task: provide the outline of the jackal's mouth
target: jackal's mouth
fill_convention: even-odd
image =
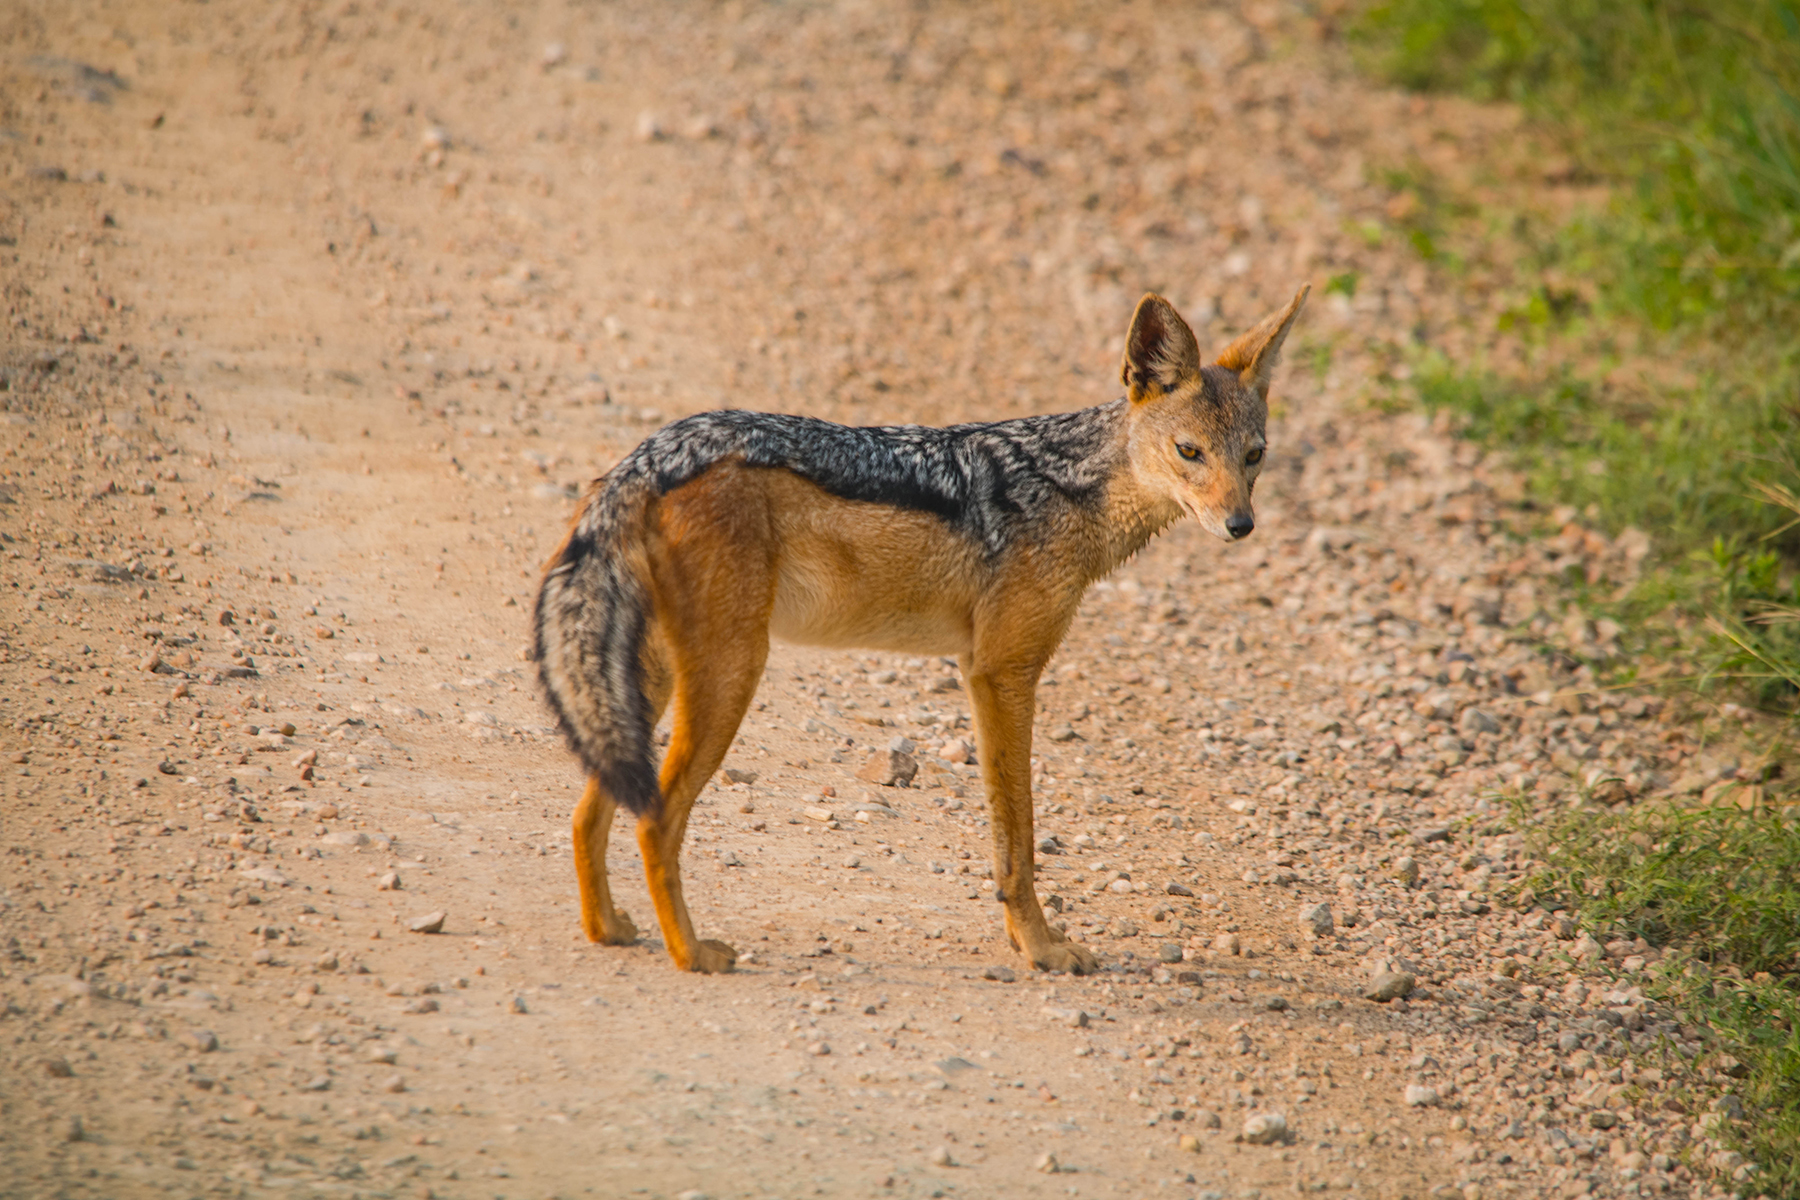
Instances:
[[[1237,541],[1226,528],[1223,518],[1216,513],[1204,509],[1191,499],[1184,496],[1177,496],[1177,503],[1186,514],[1191,517],[1205,530],[1226,541]]]

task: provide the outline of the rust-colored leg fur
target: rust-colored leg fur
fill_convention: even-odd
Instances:
[[[673,687],[672,730],[659,781],[662,800],[659,811],[640,816],[637,832],[649,889],[669,954],[680,969],[712,973],[732,970],[737,952],[723,942],[697,939],[682,895],[679,856],[691,805],[723,760],[758,685],[767,656],[775,582],[765,510],[760,494],[740,477],[726,476],[720,483],[702,479],[663,499],[650,556],[657,627],[666,648]]]
[[[1069,941],[1046,921],[1034,885],[1034,819],[1030,773],[1030,756],[1037,680],[1066,627],[1073,604],[1060,604],[1040,593],[1033,604],[1020,602],[1032,592],[1023,586],[1016,591],[998,590],[1012,602],[978,613],[974,653],[961,660],[975,720],[980,762],[989,799],[994,841],[994,878],[1005,907],[1005,926],[1010,940],[1036,968],[1083,974],[1097,970],[1097,958],[1084,947]]]
[[[584,931],[590,942],[625,946],[634,943],[639,932],[627,913],[613,906],[607,874],[606,857],[610,831],[617,807],[614,799],[603,790],[597,777],[590,776],[574,814],[572,840]],[[673,684],[668,668],[666,644],[656,636],[647,637],[643,653],[643,678],[655,724],[668,704]]]
[[[608,884],[605,860],[609,834],[616,806],[600,785],[598,777],[590,776],[573,820],[573,845],[584,932],[591,942],[618,945],[629,945],[637,939],[638,931],[627,914],[613,905]]]

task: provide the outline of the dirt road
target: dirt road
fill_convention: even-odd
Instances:
[[[1533,542],[1515,481],[1412,419],[1368,407],[1417,342],[1470,339],[1464,295],[1435,285],[1392,227],[1383,163],[1478,161],[1511,135],[1507,113],[1417,105],[1354,80],[1329,19],[1275,3],[1203,10],[821,7],[225,3],[18,4],[0,19],[4,290],[0,825],[0,1193],[9,1196],[1256,1196],[1295,1189],[1377,1197],[1708,1193],[1679,1159],[1693,1115],[1666,1103],[1695,1044],[1630,987],[1646,947],[1597,945],[1511,889],[1530,864],[1493,791],[1601,781],[1621,799],[1706,770],[1641,700],[1600,694],[1547,640],[1603,659],[1618,631],[1562,621],[1549,580],[1569,570],[1625,579],[1645,546],[1581,529]],[[578,773],[547,725],[522,648],[537,565],[571,514],[574,491],[665,418],[723,404],[878,423],[1002,417],[1107,401],[1129,309],[1144,289],[1164,290],[1216,346],[1305,281],[1321,286],[1284,367],[1256,537],[1228,548],[1180,526],[1094,592],[1041,692],[1036,775],[1045,898],[1107,965],[1097,978],[1034,976],[1003,943],[964,693],[946,662],[782,648],[688,844],[689,898],[702,931],[741,951],[736,975],[678,976],[654,936],[623,950],[581,940],[567,838]],[[899,737],[925,764],[906,789],[858,782],[857,767]],[[615,886],[649,928],[638,860],[619,844]]]

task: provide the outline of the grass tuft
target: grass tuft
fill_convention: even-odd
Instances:
[[[1800,1196],[1800,1046],[1800,808],[1737,807],[1729,793],[1720,804],[1690,808],[1665,805],[1622,813],[1576,809],[1548,818],[1521,808],[1521,825],[1541,866],[1527,884],[1541,899],[1576,907],[1594,929],[1639,937],[1674,951],[1651,976],[1647,993],[1681,1011],[1689,1022],[1709,1029],[1717,1046],[1738,1060],[1744,1079],[1735,1087],[1750,1120],[1720,1124],[1716,1138],[1758,1164],[1758,1172],[1741,1184],[1748,1195]]]

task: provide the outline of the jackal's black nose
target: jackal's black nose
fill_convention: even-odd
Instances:
[[[1249,535],[1254,529],[1254,519],[1247,514],[1236,514],[1227,518],[1225,522],[1226,529],[1233,539],[1241,539]]]

